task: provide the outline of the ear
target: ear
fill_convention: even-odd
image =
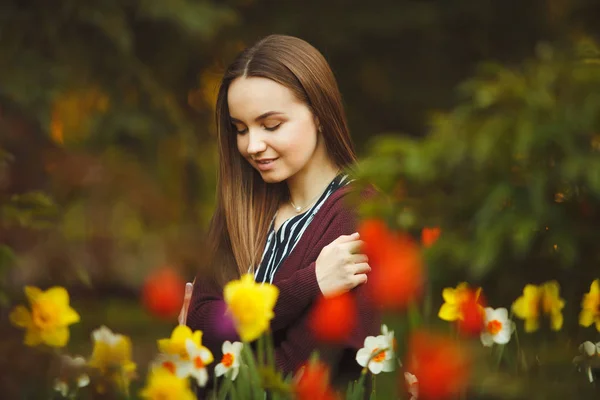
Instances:
[[[322,133],[322,126],[318,117],[316,116],[314,116],[314,123],[317,129],[318,134],[319,133]]]

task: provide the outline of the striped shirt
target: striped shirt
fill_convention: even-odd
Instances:
[[[275,218],[274,216],[270,226],[264,251],[262,256],[262,260],[255,272],[255,281],[262,283],[272,283],[278,268],[292,251],[322,205],[333,192],[353,181],[346,174],[339,174],[331,182],[320,197],[312,207],[303,213],[292,217],[283,222],[277,231],[274,229]]]

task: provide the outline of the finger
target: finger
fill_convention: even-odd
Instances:
[[[362,274],[366,274],[370,272],[371,272],[371,268],[369,264],[365,262],[363,263],[354,264],[354,265],[352,269],[353,275]]]
[[[357,254],[352,254],[350,258],[351,262],[358,264],[359,263],[365,263],[369,261],[368,256],[364,254],[359,253]]]
[[[349,242],[353,240],[355,240],[359,238],[359,236],[358,232],[356,232],[350,235],[342,235],[335,239],[332,243],[333,244],[339,244]]]
[[[189,304],[189,302],[191,299],[193,291],[193,284],[189,282],[187,282],[185,287],[184,298],[184,303],[186,300]]]
[[[184,325],[187,321],[187,317],[189,306],[191,299],[193,291],[193,284],[188,282],[185,287],[184,298],[180,314],[179,315],[178,321],[180,325]]]
[[[348,251],[351,254],[358,254],[362,251],[361,250],[364,245],[364,241],[360,240],[354,240],[346,242],[345,242],[339,245],[344,251]]]
[[[355,274],[357,275],[353,275],[352,280],[353,288],[362,284],[366,283],[368,279],[367,276],[367,274]]]

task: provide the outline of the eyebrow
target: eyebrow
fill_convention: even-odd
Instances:
[[[255,122],[258,122],[269,117],[275,115],[279,115],[284,113],[282,112],[274,111],[270,111],[265,113],[264,113],[254,119]],[[230,117],[231,121],[234,123],[243,123],[242,121],[236,118],[232,117]]]

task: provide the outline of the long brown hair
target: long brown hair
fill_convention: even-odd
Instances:
[[[239,77],[261,77],[270,79],[290,89],[298,99],[307,105],[320,123],[324,140],[328,154],[339,168],[345,168],[354,163],[356,159],[339,90],[334,76],[327,62],[320,52],[308,43],[298,38],[282,35],[270,35],[241,52],[225,72],[219,89],[216,106],[216,116],[219,150],[219,164],[216,209],[212,219],[208,237],[212,256],[210,265],[216,274],[217,281],[221,284],[246,272],[260,262],[270,222],[280,203],[286,200],[289,195],[285,182],[274,184],[265,183],[258,172],[242,157],[237,148],[236,132],[231,122],[228,106],[228,90],[232,81]]]

